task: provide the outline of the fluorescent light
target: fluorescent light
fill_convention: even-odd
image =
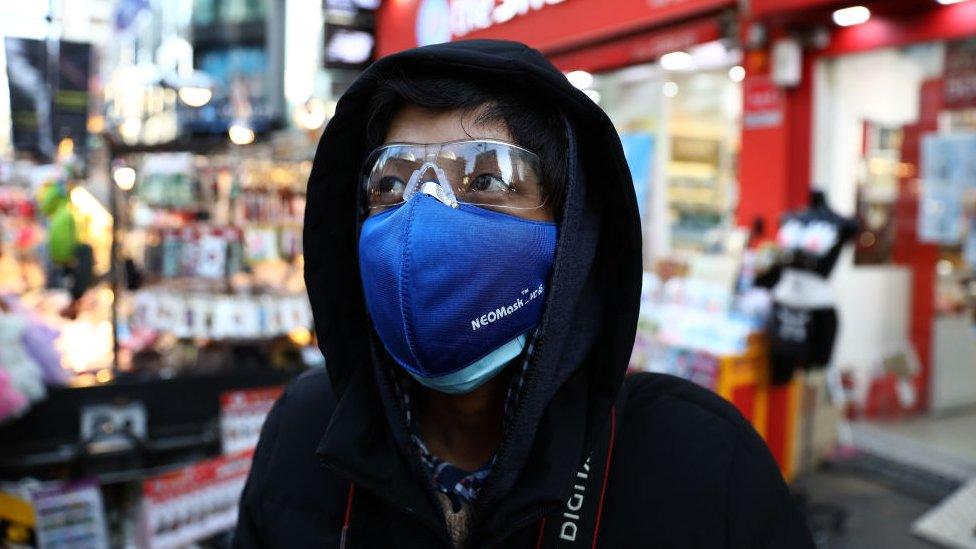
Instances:
[[[212,91],[207,87],[185,86],[180,88],[178,92],[179,99],[189,106],[196,108],[206,105],[212,99]]]
[[[743,81],[746,75],[745,69],[741,66],[736,65],[730,68],[728,72],[729,78],[734,82],[738,83]]]
[[[132,167],[122,166],[116,168],[113,172],[113,179],[118,187],[122,190],[127,191],[131,190],[134,186],[136,178],[136,172]]]
[[[675,97],[679,92],[679,88],[678,84],[672,81],[669,81],[664,83],[662,90],[663,93],[666,97],[671,98]]]
[[[228,135],[232,143],[239,145],[247,145],[253,142],[255,138],[255,132],[249,127],[240,123],[233,123],[228,130]]]
[[[846,27],[861,24],[866,22],[870,19],[871,13],[869,9],[863,6],[854,6],[846,8],[840,9],[833,12],[833,21],[839,26]]]
[[[565,74],[565,76],[573,86],[579,89],[586,89],[592,86],[594,79],[592,74],[586,71],[580,70],[575,70]]]
[[[938,4],[945,5],[949,5],[959,3],[966,1],[967,0],[936,0]]]
[[[586,95],[595,103],[599,104],[601,97],[600,93],[596,90],[590,89],[586,89],[588,90],[583,90]]]
[[[693,58],[689,53],[682,51],[677,51],[663,55],[660,59],[660,66],[666,70],[673,71],[684,70],[692,67],[693,62]]]

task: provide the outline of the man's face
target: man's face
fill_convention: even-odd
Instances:
[[[434,110],[412,105],[406,105],[395,115],[390,124],[384,144],[393,143],[403,143],[426,144],[475,139],[486,139],[514,143],[516,142],[503,122],[491,122],[483,123],[477,121],[478,111],[467,113],[457,110]],[[516,215],[521,218],[542,221],[554,221],[553,213],[548,205],[538,208],[518,211]]]

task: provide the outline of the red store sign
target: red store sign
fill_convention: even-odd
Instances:
[[[674,51],[685,50],[692,46],[716,40],[722,37],[721,26],[715,17],[641,34],[599,45],[550,56],[550,60],[562,71],[583,70],[591,72],[598,72],[655,60],[663,55]]]
[[[653,27],[660,24],[736,6],[735,0],[572,0],[391,0],[384,3],[378,13],[377,32],[377,53],[383,55],[425,44],[464,39],[486,38],[516,40],[548,53],[564,50]]]
[[[839,0],[751,0],[750,5],[750,13],[753,17],[760,18],[773,14],[817,8],[829,6],[837,4]]]

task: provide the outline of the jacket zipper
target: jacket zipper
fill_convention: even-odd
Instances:
[[[512,416],[511,422],[497,453],[496,463],[501,463],[507,455],[513,436],[513,427],[518,421],[523,407],[531,388],[535,376],[536,366],[540,359],[544,335],[541,330],[533,343],[532,355],[529,359],[529,364],[527,369],[523,395],[519,398]],[[481,515],[483,498],[475,500],[472,510],[472,517],[471,524],[477,528],[479,515]],[[495,475],[490,475],[481,490],[482,494],[494,484]],[[522,526],[518,523],[527,524],[533,521],[531,520],[515,522],[516,528],[509,530],[513,532]],[[538,520],[544,513],[532,520]],[[467,541],[471,541],[470,536]]]
[[[410,455],[408,459],[415,474],[419,474],[419,478],[425,479],[424,486],[424,490],[430,500],[434,502],[436,510],[439,512],[439,516],[443,518],[443,511],[437,505],[437,497],[427,477],[427,473],[421,465],[413,444],[410,427],[405,418],[397,403],[397,414],[400,426],[410,442]],[[446,529],[446,524],[438,522],[432,529],[438,534],[442,541],[447,542],[447,546],[453,548],[454,546]],[[386,380],[384,381],[386,393],[395,392],[389,385],[390,381]],[[410,509],[410,513],[419,519],[422,518]],[[428,528],[434,526],[427,523]]]

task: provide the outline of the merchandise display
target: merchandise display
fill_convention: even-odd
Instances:
[[[18,484],[0,484],[0,542],[6,547],[69,547],[100,548],[109,546],[107,524],[102,496],[97,482],[89,479],[67,482],[55,481],[49,482],[25,481]]]
[[[200,462],[168,473],[146,479],[142,485],[142,514],[139,546],[153,549],[185,547],[224,531],[232,529],[237,521],[237,506],[253,456],[253,450],[245,450],[238,453]]]
[[[11,482],[0,487],[0,545],[52,547],[181,547],[224,534],[237,522],[236,506],[264,418],[288,381],[309,366],[323,367],[304,286],[302,236],[306,186],[317,136],[329,113],[297,130],[288,127],[284,80],[285,18],[265,0],[198,0],[178,7],[168,1],[111,3],[106,31],[92,31],[92,43],[6,39],[0,68],[12,85],[11,109],[0,109],[0,141],[0,479]],[[88,37],[85,5],[72,13],[67,27],[58,13],[42,22]]]
[[[134,187],[121,197],[123,230],[118,241],[120,260],[126,263],[127,278],[118,299],[120,370],[135,374],[156,369],[155,362],[184,340],[229,344],[228,350],[242,343],[267,341],[308,332],[312,321],[302,279],[301,221],[304,207],[304,184],[308,176],[309,162],[272,160],[270,147],[243,160],[232,155],[196,156],[190,153],[135,153],[116,160],[124,166],[137,166]],[[194,368],[176,364],[178,371],[191,374]],[[220,356],[210,356],[206,363],[221,362]]]
[[[599,94],[600,102],[618,129],[632,173],[647,234],[654,254],[663,257],[671,250],[698,251],[707,249],[732,226],[737,190],[736,174],[741,118],[741,83],[730,79],[727,72],[741,60],[741,51],[721,41],[698,44],[689,48],[690,68],[674,72],[658,63],[637,65],[595,75],[593,87]]]
[[[256,447],[259,435],[265,419],[276,401],[283,392],[283,387],[268,387],[270,388],[253,389],[227,392],[221,395],[220,402],[220,418],[222,449],[224,455],[235,454],[248,449],[252,450]]]
[[[40,165],[18,162],[9,167],[0,183],[0,340],[0,423],[23,414],[47,396],[49,388],[89,385],[112,378],[111,296],[104,284],[96,284],[97,255],[104,255],[107,240],[94,227],[100,227],[105,215],[104,209],[85,200],[91,196],[76,180],[67,176],[70,170],[64,166]]]
[[[787,383],[796,368],[825,368],[829,366],[838,327],[833,292],[827,280],[834,268],[844,245],[856,235],[859,225],[856,220],[843,217],[830,209],[822,192],[815,191],[811,193],[810,207],[802,211],[785,215],[776,240],[784,252],[779,279],[772,291],[774,306],[769,329],[773,383]]]
[[[718,386],[719,365],[723,358],[747,355],[754,344],[754,339],[760,335],[769,313],[769,300],[763,289],[735,294],[733,280],[721,283],[695,278],[694,272],[684,269],[686,273],[663,280],[657,273],[645,273],[642,291],[641,306],[635,349],[631,361],[631,369],[664,373],[692,380],[709,389],[716,390]]]

